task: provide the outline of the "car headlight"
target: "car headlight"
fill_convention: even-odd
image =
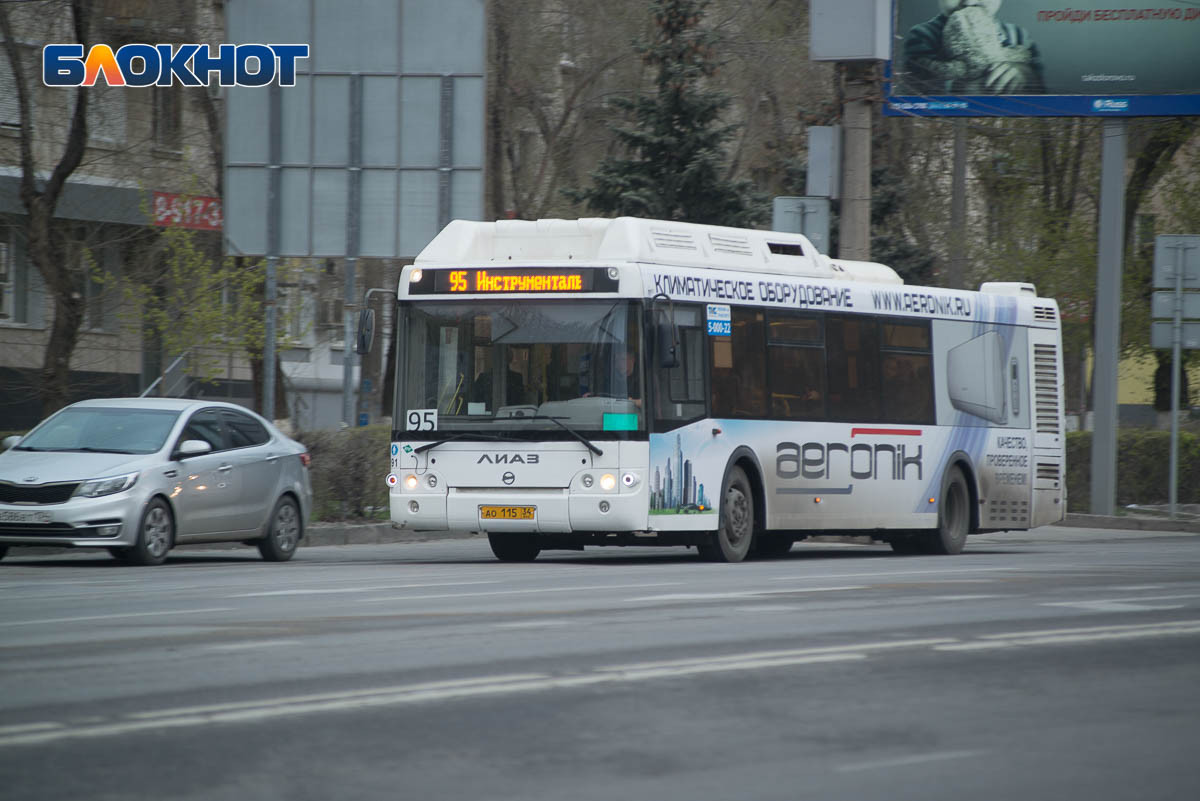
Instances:
[[[136,472],[129,474],[87,481],[80,484],[74,492],[72,496],[94,498],[122,492],[134,486],[140,474]]]

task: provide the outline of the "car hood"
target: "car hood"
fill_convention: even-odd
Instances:
[[[129,473],[149,467],[152,455],[103,453],[22,451],[11,449],[0,454],[0,481],[22,484],[40,484],[57,482],[85,480]]]

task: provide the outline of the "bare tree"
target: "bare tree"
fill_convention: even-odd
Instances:
[[[79,272],[72,269],[65,248],[69,238],[60,235],[55,213],[64,185],[83,159],[87,140],[88,93],[82,86],[74,91],[74,106],[64,147],[48,178],[41,181],[34,153],[34,127],[29,81],[24,60],[5,4],[0,4],[0,33],[16,87],[21,123],[19,130],[20,199],[27,212],[25,231],[29,255],[54,295],[54,317],[42,367],[41,396],[44,415],[64,406],[69,396],[69,368],[84,316],[85,303]],[[89,39],[91,3],[80,0],[70,0],[70,19],[76,41],[86,44]]]

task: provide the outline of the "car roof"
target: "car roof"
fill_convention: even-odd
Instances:
[[[153,409],[175,411],[187,411],[200,408],[216,407],[245,412],[251,412],[246,407],[227,402],[205,399],[143,397],[122,397],[118,398],[97,398],[85,400],[74,403],[70,407],[96,407],[142,409]]]

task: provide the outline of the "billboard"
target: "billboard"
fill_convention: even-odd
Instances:
[[[1155,0],[1144,5],[1108,0],[1081,0],[1072,4],[1046,0],[895,0],[892,60],[888,66],[889,85],[885,113],[891,115],[944,116],[1144,116],[1200,114],[1200,9],[1193,0]]]

